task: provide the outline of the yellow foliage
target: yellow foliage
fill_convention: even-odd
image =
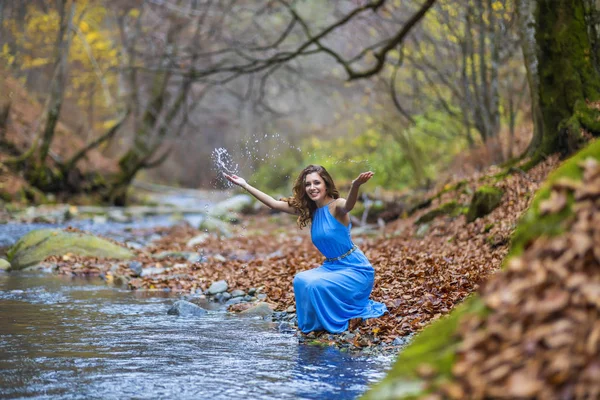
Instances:
[[[131,9],[129,12],[129,16],[133,18],[135,18],[139,17],[140,13],[141,12],[137,9]]]

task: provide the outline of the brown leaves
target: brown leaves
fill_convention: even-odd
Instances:
[[[547,202],[542,204],[545,213],[556,213],[562,211],[566,197],[571,195],[577,200],[573,208],[575,215],[563,236],[552,238],[539,238],[519,257],[508,262],[507,269],[490,280],[483,290],[482,299],[492,312],[484,318],[471,318],[463,321],[459,329],[462,341],[457,354],[458,360],[453,369],[455,391],[462,391],[466,398],[595,398],[600,395],[600,279],[600,263],[595,250],[600,247],[600,224],[592,222],[600,212],[600,192],[589,188],[600,187],[600,167],[596,161],[583,162],[584,178],[582,184],[568,183],[564,180],[558,182]],[[445,394],[445,386],[441,386],[438,391]]]

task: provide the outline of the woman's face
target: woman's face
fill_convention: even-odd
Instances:
[[[325,182],[322,178],[318,173],[314,172],[306,175],[305,180],[305,190],[310,199],[316,202],[323,199],[327,196],[327,190]]]

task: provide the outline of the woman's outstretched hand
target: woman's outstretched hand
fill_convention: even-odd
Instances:
[[[229,175],[225,173],[223,173],[223,174],[227,180],[228,180],[234,184],[239,186],[243,188],[247,185],[247,182],[245,180],[245,179],[233,174],[231,175]]]
[[[352,181],[353,186],[354,185],[358,185],[359,186],[365,183],[370,179],[373,177],[374,173],[370,171],[366,172],[364,172],[360,174],[359,175],[356,179]]]

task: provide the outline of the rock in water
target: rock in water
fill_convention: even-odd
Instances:
[[[242,315],[256,316],[260,316],[264,317],[269,316],[273,314],[273,310],[268,304],[264,302],[260,302],[250,308],[247,309],[239,313]]]
[[[206,315],[207,311],[196,305],[190,302],[184,300],[180,300],[175,302],[172,306],[166,313],[170,315],[175,315],[187,317],[200,317]]]
[[[0,270],[7,270],[11,268],[11,265],[7,260],[0,258]]]
[[[30,232],[22,237],[7,253],[8,260],[11,264],[11,269],[18,270],[41,262],[47,257],[51,255],[62,255],[69,253],[76,255],[100,257],[100,258],[129,259],[135,255],[128,249],[109,241],[93,235],[79,232],[72,232],[56,229],[42,229]]]
[[[226,281],[224,280],[220,280],[222,281],[217,281],[211,284],[211,285],[208,290],[208,294],[213,295],[224,292],[228,289],[228,285]]]

